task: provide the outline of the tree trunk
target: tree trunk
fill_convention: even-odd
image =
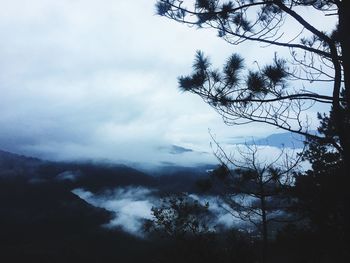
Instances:
[[[343,180],[339,183],[346,185],[350,185],[350,177],[346,171],[350,171],[350,35],[348,32],[348,27],[350,23],[350,1],[341,1],[338,5],[339,24],[338,27],[338,35],[340,43],[342,55],[342,64],[344,84],[344,95],[346,102],[344,109],[343,118],[343,131],[345,134],[345,138],[339,138],[342,140],[341,143],[344,150],[343,156],[344,164],[344,172]],[[346,191],[344,196],[345,202],[350,203],[350,195],[349,191]],[[345,214],[345,222],[350,222],[350,211],[346,209]],[[345,224],[345,235],[349,235],[350,231],[349,223]]]
[[[342,138],[342,146],[344,150],[344,157],[345,165],[350,169],[350,135],[349,137],[350,129],[350,35],[347,29],[350,23],[350,15],[349,17],[350,9],[350,1],[342,1],[339,5],[338,13],[339,17],[339,24],[338,31],[339,39],[341,47],[342,54],[342,62],[344,85],[344,93],[346,104],[344,108],[343,119],[343,131],[341,131],[345,133],[345,138]]]
[[[266,208],[265,197],[263,193],[261,196],[260,202],[261,201],[262,222],[262,237],[263,241],[262,248],[262,263],[266,263],[267,261],[268,240],[268,234],[267,223],[266,212]]]

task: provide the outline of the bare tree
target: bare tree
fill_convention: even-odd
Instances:
[[[183,0],[158,0],[156,5],[158,14],[188,25],[203,28],[211,28],[218,31],[218,36],[234,46],[247,41],[259,43],[265,46],[273,46],[288,49],[290,56],[282,59],[276,54],[271,63],[263,66],[257,64],[257,68],[247,69],[241,56],[234,54],[228,58],[221,71],[214,68],[201,51],[197,53],[191,75],[179,77],[179,85],[182,90],[191,92],[200,96],[219,113],[223,116],[225,122],[230,125],[253,122],[264,123],[328,143],[334,147],[349,164],[350,162],[350,111],[349,107],[350,97],[350,58],[349,54],[350,40],[345,28],[350,24],[349,11],[350,1],[334,0],[236,0],[232,1],[208,0],[187,1]],[[334,131],[329,137],[310,132],[309,127],[309,120],[305,112],[315,104],[328,105]],[[321,22],[312,21],[311,13],[322,19],[329,17],[334,18],[334,29],[326,33],[320,26]],[[299,29],[299,33],[291,35],[285,21],[292,21]],[[320,88],[321,83],[328,83],[328,88]]]
[[[226,188],[222,193],[221,197],[224,202],[223,208],[235,217],[254,225],[260,234],[262,241],[262,262],[266,262],[269,236],[270,235],[269,226],[273,223],[289,222],[292,218],[284,211],[291,206],[292,202],[288,193],[293,184],[293,176],[300,163],[301,159],[300,155],[288,153],[283,150],[276,156],[269,160],[259,155],[259,146],[246,144],[243,146],[237,146],[235,151],[229,154],[214,140],[216,146],[215,155],[221,163],[220,168],[214,171],[215,176],[221,178]]]

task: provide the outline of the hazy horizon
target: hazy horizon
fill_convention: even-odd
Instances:
[[[196,50],[201,50],[209,55],[214,65],[218,67],[235,51],[245,56],[247,66],[256,67],[256,59],[263,63],[271,59],[276,51],[284,53],[283,49],[265,48],[263,53],[253,42],[235,47],[218,38],[215,30],[202,30],[188,27],[155,15],[154,1],[117,1],[108,0],[98,1],[66,0],[58,2],[40,0],[26,1],[1,1],[0,20],[0,32],[3,38],[0,51],[1,60],[0,89],[3,95],[0,99],[0,149],[38,157],[56,160],[94,159],[120,162],[139,162],[152,163],[173,162],[181,165],[209,163],[216,161],[210,146],[211,139],[208,129],[222,145],[244,141],[252,137],[261,138],[281,131],[266,125],[254,124],[231,127],[225,125],[219,115],[197,96],[178,91],[177,78],[190,72]],[[309,116],[312,127],[317,127],[316,109]],[[181,153],[173,153],[172,146],[190,149]]]

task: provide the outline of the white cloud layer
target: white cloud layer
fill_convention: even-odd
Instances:
[[[98,207],[104,208],[115,213],[115,217],[105,226],[113,228],[117,227],[122,229],[127,232],[140,237],[144,236],[143,228],[144,220],[149,219],[154,219],[151,212],[152,207],[159,205],[160,199],[154,195],[156,190],[140,187],[127,187],[123,188],[117,188],[109,192],[101,193],[97,195],[83,189],[77,189],[73,190],[73,193],[92,205]],[[214,228],[230,228],[242,224],[242,221],[234,217],[220,206],[222,201],[213,196],[200,196],[193,194],[189,194],[190,197],[203,203],[209,202],[209,210],[215,215],[215,219],[212,223]]]
[[[112,192],[106,193],[97,196],[90,192],[82,189],[76,189],[72,192],[89,203],[97,207],[101,207],[116,213],[115,217],[110,221],[106,227],[119,227],[125,231],[139,236],[143,236],[142,229],[143,219],[152,219],[151,210],[155,203],[155,199],[152,195],[153,191],[149,189],[141,187],[129,187],[125,188],[117,188]]]
[[[212,129],[219,139],[250,135],[261,136],[271,132],[270,128],[263,126],[242,126],[238,128],[226,127],[219,116],[207,105],[196,96],[179,92],[177,88],[177,76],[189,73],[195,51],[199,49],[208,54],[214,54],[212,61],[219,66],[232,51],[243,53],[251,66],[258,53],[244,51],[255,45],[249,43],[243,47],[233,47],[216,37],[213,31],[190,28],[155,15],[154,0],[128,1],[100,0],[66,0],[58,1],[36,0],[0,0],[0,34],[2,38],[0,45],[0,126],[0,148],[21,153],[31,154],[50,159],[108,159],[116,161],[149,162],[173,161],[180,164],[213,162],[214,158],[201,152],[210,152],[208,128]],[[177,145],[194,149],[194,152],[177,156],[158,151],[159,147]],[[274,51],[267,49],[263,54],[269,59]]]

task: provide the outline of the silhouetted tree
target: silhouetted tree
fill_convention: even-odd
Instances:
[[[268,160],[259,156],[258,146],[254,145],[237,146],[235,152],[236,156],[233,154],[228,155],[226,151],[216,142],[217,149],[215,153],[221,164],[213,173],[216,178],[223,182],[226,189],[222,192],[221,197],[224,201],[226,205],[221,206],[232,215],[240,219],[244,222],[253,224],[257,229],[262,240],[262,262],[267,262],[267,252],[269,237],[271,234],[269,227],[273,223],[278,223],[287,222],[292,219],[291,215],[286,213],[286,209],[290,207],[292,203],[289,194],[290,189],[293,183],[293,175],[301,160],[300,156],[294,156],[283,151],[273,159]]]
[[[216,226],[216,218],[209,209],[209,203],[203,203],[182,192],[181,194],[173,194],[162,199],[159,205],[152,208],[153,218],[145,222],[145,229],[155,241],[160,243],[164,246],[160,250],[159,254],[154,256],[155,262],[179,262],[183,263],[187,262],[191,263],[196,262],[218,262],[225,263],[234,262],[251,263],[255,262],[259,255],[256,251],[258,245],[255,239],[251,238],[246,232],[233,229],[222,229]],[[160,237],[160,240],[156,239]]]
[[[315,139],[309,139],[307,143],[308,147],[303,157],[311,163],[311,169],[296,176],[295,185],[292,192],[297,201],[296,212],[300,214],[304,219],[304,223],[301,228],[303,235],[307,234],[314,239],[313,248],[317,251],[324,262],[346,262],[350,259],[349,246],[350,231],[349,230],[350,223],[349,210],[349,172],[339,153],[327,144]],[[324,116],[319,116],[322,124],[318,131],[326,136],[333,131],[332,119]]]
[[[214,232],[212,219],[214,218],[212,213],[208,209],[210,203],[201,204],[201,202],[184,193],[175,194],[162,198],[160,204],[152,208],[153,219],[145,221],[145,230],[153,236],[160,237],[166,245],[158,257],[158,262],[211,262],[216,258],[214,240]]]
[[[197,52],[192,74],[179,77],[179,85],[182,90],[191,92],[200,96],[222,116],[228,125],[254,122],[270,124],[279,128],[329,143],[340,153],[340,157],[345,159],[347,166],[350,162],[350,112],[348,107],[350,100],[350,38],[345,28],[350,24],[350,1],[332,0],[235,0],[231,1],[209,0],[186,1],[180,0],[158,0],[156,6],[158,14],[182,23],[201,28],[212,28],[218,31],[218,36],[234,46],[247,41],[259,43],[266,46],[273,46],[287,49],[291,56],[282,58],[276,54],[271,63],[252,69],[246,68],[243,58],[236,53],[229,57],[221,70],[213,68],[208,58],[201,52]],[[322,104],[331,107],[332,113],[328,115],[334,126],[334,133],[330,137],[309,132],[309,121],[304,112],[315,104]],[[334,29],[325,32],[321,25],[327,22],[324,17],[333,17]],[[291,22],[294,30],[300,30],[295,34],[289,34],[288,22]]]
[[[209,223],[212,218],[212,216],[208,209],[210,203],[201,204],[199,201],[192,198],[184,193],[179,194],[174,194],[161,199],[161,205],[151,208],[153,219],[146,223],[146,230],[151,230],[176,239],[182,239],[189,235],[194,236],[210,233]]]

